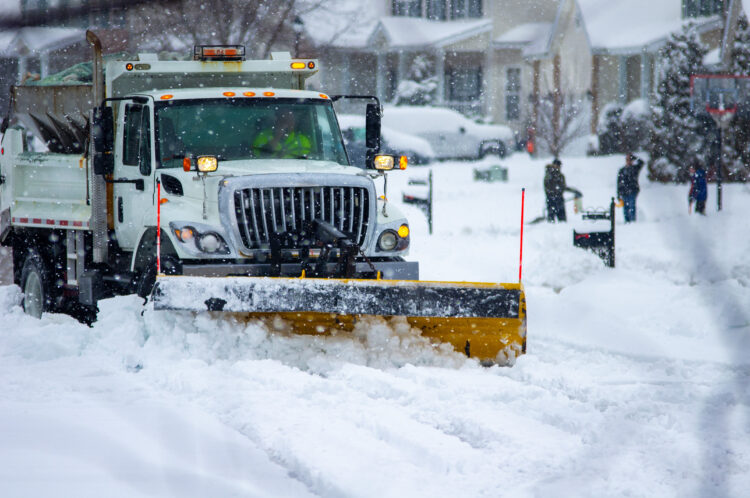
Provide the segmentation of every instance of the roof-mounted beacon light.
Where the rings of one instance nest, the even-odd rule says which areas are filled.
[[[196,45],[194,48],[194,60],[203,61],[241,61],[245,60],[245,47],[242,45]]]

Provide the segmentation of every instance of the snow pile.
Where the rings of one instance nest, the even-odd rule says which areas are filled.
[[[616,222],[617,268],[606,268],[594,254],[572,247],[572,227],[578,224],[568,204],[569,224],[526,224],[523,277],[527,294],[529,347],[513,368],[484,368],[445,347],[435,347],[400,320],[365,320],[350,335],[299,336],[289,333],[284,322],[266,323],[183,312],[160,312],[133,296],[102,301],[100,319],[91,329],[59,314],[35,320],[20,312],[20,292],[13,286],[0,287],[0,496],[338,496],[371,497],[430,496],[743,496],[750,487],[750,390],[750,240],[745,223],[750,201],[745,185],[724,185],[724,211],[717,213],[712,185],[706,217],[687,214],[687,185],[650,185],[642,172],[637,223],[624,225],[618,208]],[[545,162],[517,154],[502,161],[509,170],[509,183],[473,182],[473,169],[490,167],[498,160],[441,163],[433,168],[435,192],[434,234],[430,236],[422,212],[410,205],[401,206],[410,216],[412,259],[419,260],[423,279],[513,282],[518,278],[521,186],[526,188],[526,217],[529,222],[543,213],[542,181]],[[582,191],[584,208],[607,208],[623,156],[592,158],[562,157],[567,183]],[[399,199],[410,170],[389,176],[389,198]]]

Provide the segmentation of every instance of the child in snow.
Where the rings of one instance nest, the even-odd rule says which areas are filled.
[[[626,165],[618,171],[617,184],[617,194],[620,201],[618,204],[623,205],[624,209],[624,218],[626,223],[636,221],[636,198],[640,190],[638,176],[644,164],[643,160],[630,153],[626,155]]]
[[[707,187],[706,172],[702,165],[697,161],[690,169],[691,179],[691,185],[688,197],[689,205],[689,213],[691,213],[693,201],[695,201],[695,212],[705,215],[705,206],[707,198]]]
[[[556,157],[552,162],[545,167],[544,185],[547,207],[547,221],[552,222],[556,220],[566,222],[566,217],[565,206],[563,197],[563,193],[567,188],[565,177],[560,170],[562,162]]]

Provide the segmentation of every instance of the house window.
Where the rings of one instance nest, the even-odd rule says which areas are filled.
[[[483,14],[482,7],[482,0],[468,0],[468,17],[473,18],[481,18]]]
[[[483,13],[482,4],[482,0],[451,0],[451,19],[476,18],[481,18]]]
[[[435,20],[446,20],[446,0],[426,0],[426,14],[428,19]]]
[[[392,0],[392,15],[396,16],[411,17],[421,17],[421,0]]]
[[[520,68],[508,68],[506,72],[506,92],[505,103],[506,121],[515,121],[520,119],[521,85],[521,72]]]
[[[482,85],[482,70],[480,66],[474,68],[458,69],[449,69],[447,73],[447,80],[448,100],[456,102],[466,102],[480,100]]]
[[[682,0],[682,4],[683,18],[708,16],[722,13],[724,6],[724,0]]]
[[[458,19],[466,17],[466,0],[451,0],[451,19]]]

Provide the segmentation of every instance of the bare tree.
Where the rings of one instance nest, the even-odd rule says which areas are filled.
[[[536,136],[546,147],[553,156],[557,157],[575,140],[586,135],[587,131],[587,125],[584,101],[570,93],[554,92],[539,99],[537,103],[537,117]]]
[[[170,51],[183,51],[195,45],[206,44],[245,44],[247,58],[267,58],[272,50],[291,47],[299,44],[301,34],[294,31],[293,20],[321,7],[325,0],[213,0],[209,2],[202,0],[179,0],[149,5],[141,5],[131,10],[128,16],[133,48]]]

